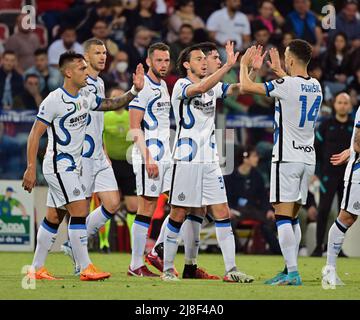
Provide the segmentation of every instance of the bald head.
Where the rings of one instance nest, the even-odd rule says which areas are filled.
[[[344,92],[341,92],[343,93],[339,93],[335,98],[334,103],[334,110],[336,114],[343,117],[347,115],[351,112],[352,108],[351,100],[350,95]]]

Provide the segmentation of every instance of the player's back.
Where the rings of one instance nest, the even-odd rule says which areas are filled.
[[[87,124],[85,142],[83,152],[83,157],[97,159],[101,159],[105,157],[103,149],[102,134],[104,126],[104,113],[102,112],[90,111]],[[103,80],[98,76],[96,80],[88,75],[87,83],[88,85],[81,90],[87,90],[102,98],[105,98],[105,91],[104,84]]]
[[[268,96],[276,97],[275,106],[275,117],[274,121],[275,129],[274,135],[273,162],[279,161],[292,162],[300,162],[308,164],[315,164],[314,133],[319,110],[322,102],[322,92],[320,84],[316,79],[310,77],[306,78],[298,76],[293,77],[287,76],[283,78],[268,82],[265,84]]]

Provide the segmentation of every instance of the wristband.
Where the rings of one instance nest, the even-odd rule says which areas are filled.
[[[137,96],[139,92],[136,90],[134,85],[132,86],[130,91],[132,95]]]

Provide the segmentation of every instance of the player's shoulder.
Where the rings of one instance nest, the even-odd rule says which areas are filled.
[[[191,80],[186,77],[184,78],[179,78],[176,82],[174,86],[175,89],[175,87],[179,87],[183,88],[183,87],[188,85],[192,83]]]
[[[48,103],[46,102],[52,101],[61,100],[61,96],[64,91],[63,91],[60,87],[50,92],[44,99],[41,104]]]

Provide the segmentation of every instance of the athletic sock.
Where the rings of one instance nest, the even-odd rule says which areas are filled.
[[[69,222],[68,231],[69,237],[71,244],[74,257],[76,261],[80,266],[81,270],[86,269],[91,262],[88,252],[88,238],[86,226],[86,217],[71,217]]]
[[[328,237],[327,256],[327,264],[336,267],[336,260],[342,247],[344,240],[346,231],[348,230],[348,226],[345,225],[337,218],[333,224],[329,231]]]
[[[54,224],[48,221],[45,217],[40,226],[37,235],[37,243],[32,265],[36,270],[44,266],[47,255],[56,239],[58,230],[59,224]]]
[[[277,224],[279,242],[283,257],[284,257],[288,272],[288,273],[292,272],[297,271],[297,255],[295,254],[296,246],[296,241],[294,231],[292,227],[292,219],[287,216],[276,215],[276,226]]]
[[[99,206],[94,210],[90,213],[86,219],[86,223],[87,233],[88,237],[95,235],[98,231],[107,221],[113,217],[115,213],[112,213],[106,210],[104,206]]]
[[[132,228],[132,256],[130,266],[131,270],[135,270],[139,268],[144,265],[143,259],[149,227],[151,222],[151,217],[145,216],[146,215],[137,214],[134,221]]]
[[[218,243],[221,249],[224,261],[225,267],[225,271],[228,272],[231,270],[236,269],[235,256],[235,241],[233,233],[231,226],[230,219],[223,220],[215,220],[216,235]]]
[[[184,242],[185,260],[185,265],[195,265],[197,262],[197,258],[199,249],[200,239],[200,232],[203,219],[202,217],[190,214],[186,218],[186,219],[182,225],[180,232],[182,238]]]
[[[169,270],[170,269],[174,269],[174,262],[178,247],[178,240],[180,229],[182,224],[181,222],[177,222],[169,218],[169,220],[166,226],[164,234],[164,267],[163,271]]]
[[[295,238],[296,244],[295,251],[296,257],[298,257],[299,249],[300,244],[302,235],[301,232],[300,224],[299,222],[299,218],[294,218],[296,219],[292,219],[292,226]]]
[[[160,232],[155,244],[151,252],[154,255],[158,255],[156,249],[159,245],[164,243],[164,236],[166,227],[169,221],[169,215],[167,215],[167,216],[164,220],[162,224]]]

